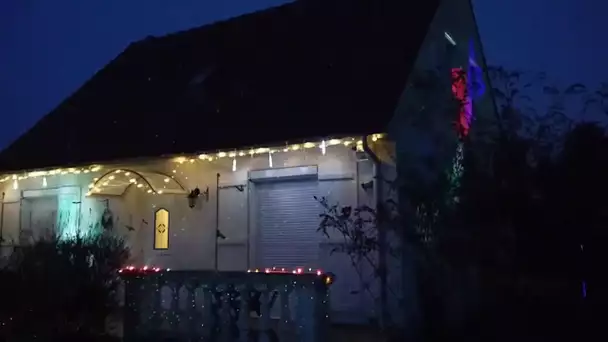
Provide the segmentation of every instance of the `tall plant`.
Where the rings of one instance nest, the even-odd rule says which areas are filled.
[[[466,97],[466,92],[462,99],[455,99],[450,89],[452,84],[465,77],[464,72],[448,77],[440,77],[445,70],[417,70],[413,73],[398,112],[405,114],[397,117],[395,126],[400,128],[393,138],[402,141],[412,141],[403,145],[425,147],[420,149],[412,148],[395,150],[398,175],[395,179],[382,174],[374,179],[374,186],[382,189],[376,197],[380,198],[373,207],[365,205],[356,207],[342,206],[325,198],[318,199],[324,210],[321,223],[318,230],[327,236],[337,233],[344,242],[333,250],[348,255],[354,268],[358,273],[362,288],[378,305],[384,316],[388,308],[382,308],[382,290],[392,297],[388,300],[403,309],[412,305],[411,299],[422,301],[430,300],[434,296],[429,278],[437,273],[435,269],[438,264],[433,251],[436,232],[441,223],[439,212],[445,210],[447,196],[455,180],[449,165],[457,151],[457,137],[456,128],[459,123],[458,113]],[[401,317],[382,317],[386,327],[400,325]],[[402,288],[413,283],[415,295],[406,296]],[[380,253],[385,253],[388,257],[387,264],[400,266],[391,268],[381,263]],[[381,245],[379,230],[386,232],[386,248]],[[395,286],[393,281],[381,281],[384,276],[401,283],[401,287]],[[373,292],[372,285],[379,280],[381,289]],[[371,275],[365,274],[362,269],[372,269]],[[446,101],[437,101],[438,96]],[[412,315],[422,315],[418,311]]]

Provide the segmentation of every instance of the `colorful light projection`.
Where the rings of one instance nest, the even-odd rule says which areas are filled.
[[[481,97],[485,92],[485,85],[483,81],[483,72],[476,62],[474,44],[472,39],[469,44],[469,64],[466,73],[463,67],[451,68],[452,88],[452,93],[455,99],[461,104],[459,112],[458,130],[461,139],[466,137],[469,133],[473,117],[473,100]]]
[[[454,97],[460,104],[459,117],[457,128],[461,139],[466,137],[468,135],[472,118],[472,102],[468,93],[467,82],[468,78],[463,68],[452,68],[451,72],[452,82],[452,93]]]
[[[468,83],[468,94],[474,99],[479,98],[484,95],[486,89],[485,84],[483,80],[483,71],[478,65],[475,59],[475,52],[473,40],[469,41],[469,66],[467,75]]]
[[[450,174],[453,191],[460,185],[460,179],[464,170],[462,163],[464,158],[464,150],[463,141],[469,134],[473,118],[473,100],[482,96],[485,92],[485,85],[483,81],[483,72],[475,61],[474,42],[470,39],[469,46],[469,64],[466,73],[463,67],[451,68],[451,88],[453,96],[460,104],[458,121],[456,126],[460,141],[459,141],[456,154],[452,164],[452,170]]]

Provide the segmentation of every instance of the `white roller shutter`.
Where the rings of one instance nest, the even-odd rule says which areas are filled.
[[[30,243],[38,240],[42,238],[48,238],[52,235],[58,233],[57,228],[57,196],[49,196],[47,197],[27,198],[22,201],[23,208],[22,213],[22,230],[20,236],[21,243]]]
[[[2,245],[19,245],[20,223],[20,201],[15,202],[5,202],[4,204],[2,222],[2,239],[3,237]]]
[[[300,267],[318,268],[319,245],[322,235],[316,231],[319,223],[319,207],[314,197],[318,192],[318,182],[309,180],[301,181],[280,181],[257,184],[255,188],[257,208],[257,226],[256,263],[259,268],[275,266],[289,268]]]

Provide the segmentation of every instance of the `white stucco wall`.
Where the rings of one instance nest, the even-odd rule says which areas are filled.
[[[126,164],[102,165],[100,172],[48,176],[44,187],[41,177],[26,179],[18,181],[18,189],[13,189],[13,181],[7,181],[0,185],[5,194],[4,203],[3,232],[6,245],[13,241],[19,244],[19,231],[27,229],[31,211],[28,207],[31,198],[55,198],[57,202],[56,219],[64,230],[67,225],[69,231],[75,232],[77,224],[83,232],[98,224],[107,202],[114,217],[114,229],[116,234],[126,237],[130,245],[134,263],[177,269],[212,269],[214,265],[214,243],[216,215],[216,175],[220,173],[220,186],[219,229],[228,238],[219,241],[218,262],[220,269],[246,269],[254,266],[255,248],[252,242],[247,248],[247,241],[254,241],[256,226],[252,197],[253,184],[248,182],[248,171],[269,169],[268,154],[251,157],[237,157],[237,171],[232,171],[233,158],[226,157],[208,161],[196,159],[180,163],[172,159],[161,159],[128,165],[132,169],[158,171],[173,175],[188,191],[198,187],[202,192],[209,188],[209,198],[206,202],[203,195],[199,197],[197,207],[190,209],[185,195],[152,195],[131,186],[122,196],[86,196],[88,186],[95,178],[112,169],[124,168]],[[356,206],[358,201],[364,204],[373,193],[364,191],[359,184],[371,180],[371,167],[357,167],[357,163],[370,163],[366,161],[357,161],[356,154],[351,147],[333,146],[327,148],[325,156],[316,148],[273,154],[273,169],[306,165],[318,165],[319,195],[329,197],[331,202]],[[162,251],[153,249],[154,212],[161,207],[170,211],[170,248]],[[240,192],[232,185],[245,185],[245,191]],[[309,265],[320,268],[324,265]],[[131,232],[126,226],[135,228]],[[323,242],[319,250],[325,248]]]
[[[180,163],[174,159],[161,159],[102,166],[98,172],[47,176],[44,187],[42,177],[19,180],[15,190],[11,179],[0,184],[0,189],[5,193],[3,223],[3,253],[7,255],[13,242],[18,245],[20,232],[29,228],[29,222],[42,215],[31,210],[42,210],[46,216],[55,216],[41,220],[35,228],[45,227],[75,234],[78,225],[83,233],[99,224],[103,210],[108,205],[114,217],[113,233],[125,237],[131,249],[132,264],[140,266],[146,265],[174,269],[214,269],[216,214],[216,174],[220,174],[219,229],[227,238],[218,242],[218,270],[245,270],[256,267],[256,237],[255,184],[248,181],[250,171],[270,169],[268,155],[236,157],[236,171],[232,170],[234,158],[226,157],[208,161],[196,158]],[[330,203],[354,206],[365,204],[375,206],[374,189],[363,189],[361,184],[373,181],[374,167],[361,152],[357,153],[351,146],[338,145],[328,147],[324,156],[317,147],[273,154],[273,169],[315,165],[318,170],[318,195],[328,197]],[[344,241],[342,236],[335,235],[328,239],[320,234],[318,265],[304,265],[338,274],[341,288],[332,297],[332,306],[343,315],[337,321],[364,320],[374,312],[374,304],[360,288],[361,284],[348,256],[337,253],[330,256],[331,249]],[[195,208],[189,208],[186,195],[150,194],[131,185],[122,196],[87,196],[90,184],[105,173],[114,169],[144,171],[157,171],[171,175],[189,191],[197,187],[203,192],[209,189],[209,199],[201,195]],[[154,250],[154,212],[161,207],[170,212],[169,250]],[[235,185],[244,185],[244,192],[237,191]],[[56,213],[50,213],[54,204]]]

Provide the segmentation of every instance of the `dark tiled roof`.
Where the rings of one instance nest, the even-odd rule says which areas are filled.
[[[304,0],[159,38],[149,38],[131,45],[73,95],[0,154],[0,169],[11,170],[58,166],[135,157],[143,157],[241,147],[334,135],[356,135],[383,131],[392,115],[410,69],[436,9],[439,1],[373,0]]]

